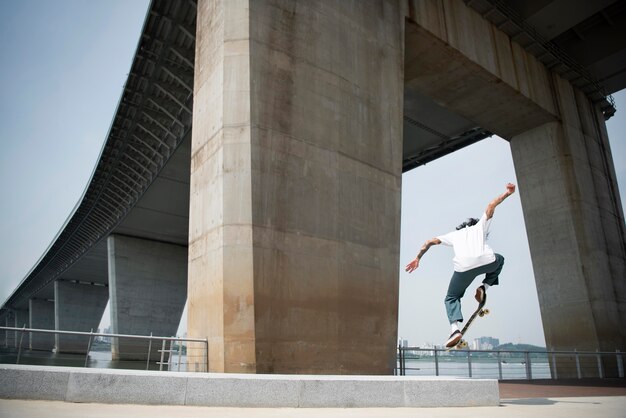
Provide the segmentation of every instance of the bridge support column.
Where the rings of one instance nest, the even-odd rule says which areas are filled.
[[[5,340],[5,347],[10,348],[14,348],[16,345],[16,332],[7,330]],[[10,327],[16,327],[16,312],[12,310],[8,310],[6,314],[5,319],[5,326]]]
[[[55,302],[55,329],[66,331],[79,331],[83,332],[96,331],[99,325],[109,297],[109,292],[106,286],[63,280],[58,280],[54,282]],[[89,337],[65,335],[55,335],[57,352],[85,354],[87,350]]]
[[[4,330],[0,330],[0,347],[2,348],[6,348],[8,344],[7,341],[8,331]],[[9,322],[7,313],[6,313],[1,317],[0,318],[0,325],[5,326],[11,326],[13,325],[8,325],[8,321]]]
[[[210,338],[209,370],[218,372],[391,374],[395,364],[395,345],[397,336],[403,95],[403,20],[398,2],[294,2],[200,1],[198,5],[191,177],[189,252],[189,335]]]
[[[40,299],[29,299],[29,320],[30,328],[37,329],[55,330],[54,319],[54,302]],[[30,350],[37,350],[50,351],[54,348],[55,338],[54,334],[38,333],[30,332]]]
[[[623,325],[626,321],[626,260],[624,218],[603,116],[583,94],[573,89],[569,83],[555,76],[554,83],[562,121],[543,125],[512,138],[511,147],[517,175],[537,287],[545,335],[548,348],[562,350],[572,349],[613,351],[626,347],[626,334]],[[558,377],[577,377],[574,359],[561,361],[558,372]],[[599,372],[593,358],[589,360],[591,365],[585,375],[594,376]],[[617,369],[613,367],[605,367],[606,372]],[[615,361],[612,356],[607,361]]]
[[[15,327],[18,328],[30,327],[30,315],[28,310],[15,310]],[[20,342],[21,333],[17,331],[15,333],[15,347],[17,348]],[[28,335],[25,335],[22,342],[22,347],[27,349],[29,342]]]
[[[113,333],[139,335],[174,336],[179,325],[187,294],[187,250],[182,246],[117,235],[113,235],[108,238],[108,266],[110,297],[111,329]],[[148,348],[148,341],[114,338],[112,344],[112,356],[114,360],[135,359],[146,359]],[[155,343],[153,342],[152,359],[160,357]]]

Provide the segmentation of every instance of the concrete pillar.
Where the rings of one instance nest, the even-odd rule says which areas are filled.
[[[54,317],[54,302],[52,301],[40,299],[30,299],[29,302],[29,327],[35,329],[55,330]],[[54,348],[55,338],[54,334],[38,333],[31,332],[29,346],[31,350],[39,350],[50,351]]]
[[[15,327],[18,328],[30,327],[30,315],[28,310],[15,310]],[[28,348],[29,342],[29,336],[27,335],[22,336],[21,332],[15,331],[15,347],[18,348],[21,340],[22,348]]]
[[[398,2],[386,1],[202,1],[198,3],[190,200],[188,334],[210,339],[209,369],[218,372],[391,374],[395,364],[397,322],[403,98],[403,18]]]
[[[108,238],[108,265],[110,300],[111,326],[112,333],[138,335],[174,336],[178,328],[187,295],[187,249],[182,246],[117,235],[113,235]],[[112,355],[114,360],[131,359],[146,359],[148,351],[148,341],[114,338],[112,342]],[[156,350],[160,348],[161,341],[153,343],[152,358],[156,359],[159,355]]]
[[[575,91],[569,83],[554,75],[555,91],[561,114],[561,121],[543,125],[512,138],[511,145],[529,241],[547,345],[550,349],[565,350],[572,349],[614,351],[626,347],[626,334],[623,325],[626,321],[626,254],[624,218],[604,121],[602,114],[582,93]],[[560,364],[558,372],[559,377],[575,377],[576,371],[573,358]],[[597,375],[597,366],[592,357],[586,376]],[[614,366],[605,370],[616,370]]]
[[[108,286],[64,280],[58,280],[54,282],[55,302],[55,329],[66,331],[79,331],[83,332],[96,331],[99,325],[108,300],[109,295]],[[57,335],[55,339],[57,352],[86,354],[89,337],[65,335]]]
[[[0,349],[2,348],[6,348],[7,346],[7,339],[8,331],[4,330],[0,330]],[[0,325],[5,326],[7,326],[8,318],[6,314],[5,314],[0,317]]]
[[[6,331],[6,335],[5,346],[7,348],[14,348],[16,343],[16,331]],[[8,310],[5,318],[5,323],[7,327],[16,327],[16,312],[12,310]]]

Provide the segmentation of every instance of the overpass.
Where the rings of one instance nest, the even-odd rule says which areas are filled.
[[[394,363],[397,328],[397,290],[398,283],[400,174],[494,134],[510,140],[518,176],[547,342],[552,349],[572,348],[610,350],[626,346],[622,326],[626,309],[624,223],[604,122],[616,112],[609,94],[626,87],[626,1],[460,0],[341,2],[326,1],[208,2],[154,0],[150,5],[130,73],[100,157],[84,196],[50,247],[1,307],[5,324],[84,331],[97,327],[109,300],[113,333],[170,335],[176,331],[186,299],[189,303],[189,335],[209,336],[212,371],[389,373]],[[84,342],[67,339],[48,340],[31,338],[30,348],[74,352],[84,350]],[[131,356],[143,347],[113,346],[114,356]],[[366,340],[371,351],[354,350]],[[15,344],[15,335],[5,335],[6,345]],[[574,327],[567,318],[586,318]]]

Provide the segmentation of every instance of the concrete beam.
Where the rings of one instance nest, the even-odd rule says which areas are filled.
[[[173,336],[177,331],[186,299],[187,289],[187,247],[117,235],[113,235],[108,238],[108,257],[111,323],[112,333],[142,335]],[[112,339],[112,355],[114,360],[129,359],[146,359],[148,351],[148,342],[128,339]],[[151,358],[158,359],[160,346],[153,345]]]
[[[209,338],[210,371],[276,373],[350,373],[391,374],[396,360],[401,168],[402,158],[402,56],[403,20],[397,2],[377,1],[355,5],[351,2],[199,1],[198,10],[192,151],[189,252],[189,334]]]
[[[52,301],[37,299],[29,299],[29,328],[53,330],[55,329],[54,318],[54,302]],[[53,334],[48,334],[31,332],[30,337],[29,346],[31,350],[37,350],[50,351],[54,348],[55,338]]]
[[[460,0],[432,0],[428,1],[412,1],[405,34],[405,66],[404,70],[405,86],[431,98],[440,105],[455,112],[502,137],[508,139],[515,135],[557,119],[557,109],[552,96],[550,73],[545,66],[492,24]]]
[[[58,280],[54,282],[55,302],[55,329],[66,331],[79,331],[84,332],[97,331],[99,325],[109,297],[108,286],[62,280]],[[57,352],[86,354],[89,337],[65,335],[55,335]]]

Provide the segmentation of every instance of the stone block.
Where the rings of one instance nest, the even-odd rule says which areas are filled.
[[[218,374],[200,375],[196,374],[188,378],[187,384],[186,405],[230,407],[289,407],[294,408],[299,406],[300,381],[296,378],[285,376],[274,377],[258,375],[222,375]]]
[[[495,406],[499,405],[499,390],[497,380],[467,379],[441,378],[431,377],[425,378],[421,377],[419,378],[405,378],[404,383],[405,402],[404,407],[433,407],[452,406],[456,407],[463,406]]]
[[[7,399],[20,399],[51,400],[64,401],[68,381],[70,373],[68,368],[44,368],[37,366],[26,366],[0,365],[0,398]]]
[[[82,369],[73,369],[69,376],[67,387],[66,402],[85,402],[104,403],[180,405],[185,404],[186,376],[173,373],[120,370]]]
[[[404,406],[404,384],[401,378],[381,378],[350,376],[350,377],[329,376],[303,380],[299,406],[312,408],[331,407],[335,408],[368,407],[395,407]]]

